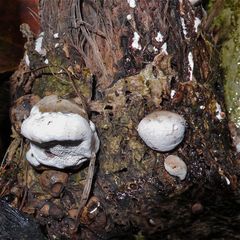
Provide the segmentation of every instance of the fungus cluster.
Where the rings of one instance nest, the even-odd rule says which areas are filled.
[[[30,116],[23,121],[21,128],[21,134],[30,140],[30,148],[26,155],[27,160],[36,167],[42,165],[62,169],[69,167],[79,166],[85,161],[91,158],[91,156],[97,152],[99,148],[99,141],[94,124],[88,119],[86,111],[75,102],[73,101],[62,99],[54,95],[45,97],[41,100],[31,109]],[[139,124],[137,129],[140,136],[147,146],[157,151],[164,152],[171,151],[183,141],[185,129],[185,121],[183,117],[178,114],[168,111],[155,111],[142,119]],[[165,169],[171,175],[176,176],[183,180],[187,173],[187,167],[183,160],[174,155],[169,155],[164,162]]]
[[[91,121],[87,119],[87,114],[80,106],[73,101],[62,99],[54,95],[45,97],[36,104],[32,109],[28,118],[23,121],[21,129],[21,134],[30,140],[30,148],[26,155],[27,160],[34,166],[44,165],[60,169],[78,166],[91,157],[93,153],[97,152],[99,148],[99,140],[96,131],[95,126]]]
[[[178,146],[182,141],[184,137],[185,127],[185,121],[183,117],[178,114],[168,111],[155,111],[142,119],[139,124],[137,130],[140,136],[147,146],[148,146],[154,150],[162,152],[167,152],[172,150]],[[173,155],[169,155],[164,162],[164,166],[167,172],[171,175],[176,176],[183,180],[185,179],[187,172],[187,167],[183,160],[178,157],[179,156]]]

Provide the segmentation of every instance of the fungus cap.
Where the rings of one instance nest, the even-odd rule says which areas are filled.
[[[182,159],[175,155],[169,155],[164,161],[164,166],[166,170],[170,175],[175,176],[180,178],[180,180],[184,180],[186,176],[187,172],[187,167],[185,163]]]
[[[30,140],[34,142],[40,143],[54,141],[73,141],[90,138],[92,130],[91,129],[88,120],[87,120],[79,115],[74,113],[50,112],[43,112],[43,113],[39,111],[39,107],[34,106],[31,111],[30,115],[22,124],[21,130],[21,134]]]
[[[184,137],[185,127],[185,121],[183,117],[178,114],[168,111],[155,111],[142,119],[139,124],[137,130],[140,136],[147,146],[157,151],[164,152],[169,151],[173,149],[182,142]]]

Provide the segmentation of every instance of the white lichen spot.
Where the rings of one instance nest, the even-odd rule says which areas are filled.
[[[189,2],[193,5],[194,5],[200,1],[201,0],[189,0]]]
[[[167,43],[166,42],[162,45],[161,50],[162,52],[166,54],[168,54],[167,49]]]
[[[126,18],[127,18],[127,19],[129,22],[132,18],[131,14],[128,14]]]
[[[132,44],[132,48],[134,48],[140,50],[142,49],[141,45],[139,43],[140,37],[138,33],[136,32],[134,32],[134,36],[132,40],[133,41]]]
[[[28,54],[26,53],[24,57],[25,62],[27,66],[30,66],[30,60]]]
[[[44,32],[42,32],[38,35],[40,36],[36,39],[35,46],[35,51],[37,51],[40,55],[45,56],[46,54],[46,49],[42,48],[42,44],[44,35]]]
[[[228,186],[229,184],[230,186],[230,180],[226,177],[224,175],[225,180]]]
[[[59,33],[56,33],[52,36],[56,39],[59,38]]]
[[[192,52],[189,52],[188,56],[189,70],[189,76],[190,82],[192,80],[193,74],[194,63],[193,58]]]
[[[236,147],[236,150],[239,154],[240,150],[240,142],[238,143],[237,143],[235,147]]]
[[[49,60],[47,59],[45,59],[44,63],[47,64],[49,64]]]
[[[186,27],[184,18],[181,17],[180,19],[181,21],[183,33],[186,38],[187,35],[187,28]]]
[[[217,119],[222,120],[223,119],[222,114],[222,112],[220,104],[219,105],[216,101],[216,115]]]
[[[171,99],[175,96],[176,92],[175,90],[171,90],[170,97],[171,95]]]
[[[162,36],[161,32],[158,32],[156,37],[155,38],[156,41],[158,42],[162,42],[163,40],[163,34]]]
[[[201,20],[197,17],[195,17],[194,24],[194,28],[196,33],[197,33],[199,25],[201,24]]]
[[[136,6],[136,0],[127,0],[128,3],[131,8],[135,8]]]

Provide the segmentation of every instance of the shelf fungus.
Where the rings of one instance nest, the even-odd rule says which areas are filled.
[[[168,111],[155,111],[142,119],[139,124],[137,130],[140,136],[147,146],[157,151],[166,152],[172,150],[181,143],[184,137],[185,127],[185,121],[183,117],[178,114]]]
[[[164,166],[166,170],[170,175],[175,176],[180,178],[180,180],[184,180],[186,176],[187,172],[187,167],[185,163],[182,159],[175,155],[169,155],[164,161]]]
[[[31,109],[30,116],[23,121],[21,128],[21,134],[25,137],[30,140],[30,148],[26,155],[27,160],[33,165],[36,166],[43,165],[61,169],[69,167],[76,167],[80,165],[85,161],[91,158],[92,154],[96,153],[99,148],[99,141],[94,124],[87,118],[87,114],[79,104],[75,101],[73,101],[62,99],[55,95],[51,95],[43,98]]]

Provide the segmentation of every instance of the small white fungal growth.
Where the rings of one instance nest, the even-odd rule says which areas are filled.
[[[158,51],[158,47],[157,49],[154,45],[153,48],[153,49],[156,54]]]
[[[216,115],[217,119],[222,120],[223,118],[222,114],[222,110],[220,104],[219,105],[216,101]]]
[[[59,43],[56,43],[55,46],[55,48],[59,47]]]
[[[161,50],[162,52],[166,54],[168,54],[167,49],[167,43],[166,42],[162,45]]]
[[[147,146],[157,151],[164,152],[169,151],[173,149],[182,142],[184,137],[185,127],[185,121],[183,117],[178,114],[168,111],[155,111],[142,119],[139,124],[137,130],[140,136]]]
[[[194,5],[202,0],[189,0],[189,2],[193,5]]]
[[[171,98],[172,99],[176,93],[176,91],[175,90],[171,90],[170,94]]]
[[[158,42],[162,42],[163,40],[163,34],[162,36],[161,32],[158,32],[156,37],[155,38],[156,41]]]
[[[132,18],[131,14],[128,14],[127,16],[127,20],[129,20],[129,22]]]
[[[192,80],[193,74],[194,63],[193,58],[192,52],[189,52],[188,56],[189,68],[189,76],[190,82]]]
[[[30,66],[30,60],[28,54],[26,53],[24,57],[25,62],[27,66]]]
[[[224,175],[225,180],[228,186],[229,185],[231,184],[230,180],[226,177]]]
[[[138,33],[136,32],[134,32],[134,36],[132,40],[133,42],[132,43],[132,47],[136,49],[141,50],[142,48],[140,44],[139,43],[140,37]]]
[[[170,175],[175,176],[180,178],[180,180],[184,180],[187,174],[187,167],[185,163],[182,159],[175,155],[169,155],[164,161],[164,165],[165,169]]]
[[[136,6],[136,0],[127,0],[128,3],[131,8],[135,8]]]
[[[236,147],[236,150],[239,154],[240,152],[240,143],[237,143],[235,147]]]
[[[59,33],[56,33],[52,36],[56,39],[59,38]]]
[[[194,27],[196,34],[198,32],[198,28],[201,23],[201,20],[197,17],[195,17],[194,23]]]
[[[42,48],[42,44],[44,35],[44,32],[42,32],[38,35],[40,36],[36,39],[35,46],[35,51],[37,51],[40,55],[45,56],[46,54],[46,49]]]
[[[36,166],[43,165],[61,169],[78,166],[82,163],[90,158],[92,154],[97,152],[99,148],[99,141],[94,124],[90,121],[80,115],[81,111],[79,106],[76,104],[67,100],[61,99],[54,95],[44,98],[33,107],[28,118],[23,121],[21,129],[21,134],[30,140],[30,148],[26,155],[27,160],[33,165]]]
[[[49,64],[49,60],[47,59],[45,59],[44,63],[47,64]]]
[[[186,27],[184,18],[181,17],[180,20],[181,20],[182,28],[185,38],[187,35],[187,28]]]

